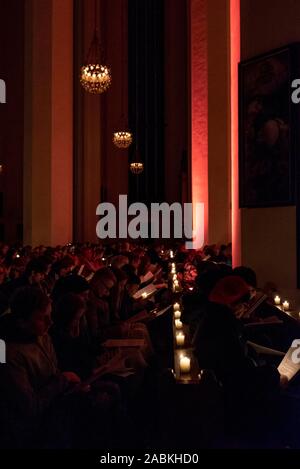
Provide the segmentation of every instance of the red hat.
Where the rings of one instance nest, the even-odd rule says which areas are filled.
[[[227,305],[234,304],[240,300],[249,293],[249,287],[245,281],[240,277],[230,275],[232,276],[227,276],[218,281],[212,290],[209,296],[209,301],[217,303]]]

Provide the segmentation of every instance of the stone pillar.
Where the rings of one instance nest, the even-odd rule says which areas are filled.
[[[73,0],[27,0],[25,6],[25,72],[24,175],[24,243],[33,245],[44,244],[53,245],[66,243],[72,240],[73,212]]]

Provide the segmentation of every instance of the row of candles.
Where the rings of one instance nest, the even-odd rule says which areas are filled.
[[[288,311],[290,309],[290,305],[288,301],[284,301],[282,304],[282,307],[283,311]],[[274,298],[274,302],[276,306],[280,307],[281,305],[281,299],[277,294]]]
[[[181,331],[179,330],[183,328],[183,325],[180,318],[181,318],[181,314],[180,307],[179,303],[175,303],[173,306],[174,311],[174,315],[175,325],[176,331],[180,331],[176,333],[176,344],[178,347],[182,347],[184,345],[185,341],[185,335]],[[191,359],[188,357],[181,354],[179,358],[179,362],[180,372],[183,373],[189,373],[191,369]]]
[[[171,266],[171,272],[173,283],[173,292],[175,292],[179,290],[179,282],[177,278],[176,268],[175,263],[172,263]]]

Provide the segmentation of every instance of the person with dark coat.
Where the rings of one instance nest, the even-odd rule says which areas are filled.
[[[253,411],[259,416],[265,404],[278,395],[280,388],[280,383],[284,381],[275,367],[269,365],[259,366],[252,351],[247,346],[242,323],[235,317],[235,312],[243,302],[250,298],[249,287],[244,280],[236,276],[228,276],[218,281],[209,296],[206,312],[199,324],[194,339],[195,352],[200,368],[212,370],[221,384],[224,392],[226,408],[227,413],[232,421],[248,421]]]

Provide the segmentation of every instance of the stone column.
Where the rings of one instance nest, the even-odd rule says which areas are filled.
[[[24,151],[24,243],[33,245],[44,244],[53,245],[64,244],[72,240],[73,214],[73,0],[27,0],[25,6],[25,56]]]

